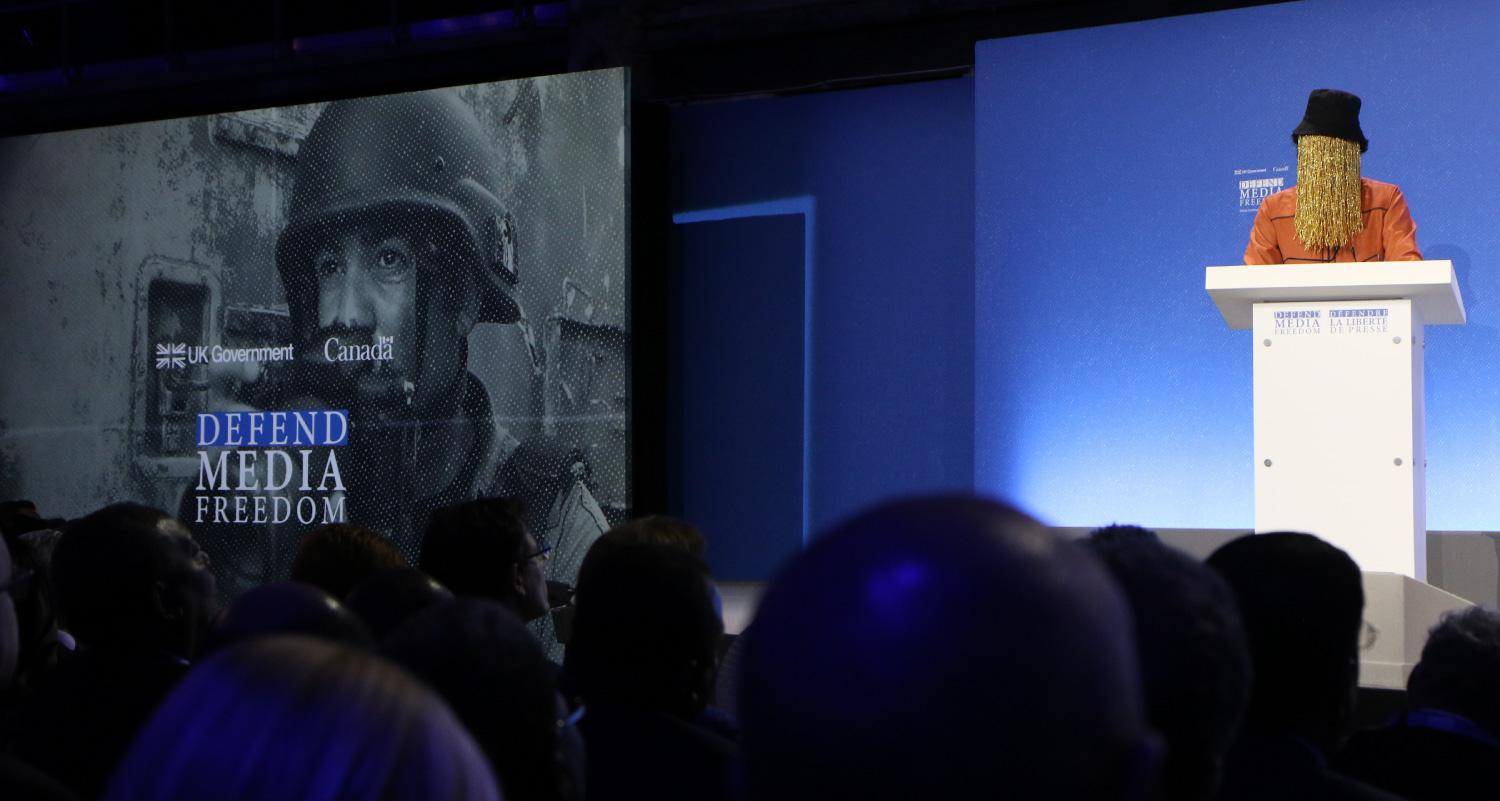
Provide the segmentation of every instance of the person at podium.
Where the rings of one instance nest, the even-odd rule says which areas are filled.
[[[1244,257],[1245,264],[1274,264],[1422,260],[1415,236],[1416,228],[1401,190],[1396,185],[1361,177],[1361,155],[1369,146],[1359,124],[1360,98],[1345,91],[1317,88],[1311,92],[1303,120],[1290,134],[1297,149],[1297,185],[1265,198],[1258,209]]]

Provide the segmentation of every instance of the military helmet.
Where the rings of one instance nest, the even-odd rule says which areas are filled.
[[[503,207],[497,194],[501,183],[498,157],[469,106],[453,90],[437,90],[338,101],[326,106],[299,149],[287,222],[276,247],[277,267],[286,290],[293,324],[297,328],[315,319],[316,293],[310,262],[317,231],[333,223],[353,221],[370,214],[426,220],[444,248],[457,247],[460,257],[439,280],[459,281],[462,269],[472,271],[480,303],[478,321],[514,323],[522,316],[512,289],[518,281],[514,219]]]

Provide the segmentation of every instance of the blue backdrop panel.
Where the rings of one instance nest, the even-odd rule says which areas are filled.
[[[672,377],[668,393],[674,427],[669,472],[673,511],[701,527],[709,537],[708,557],[715,576],[728,580],[761,578],[802,545],[803,488],[804,215],[778,215],[693,223],[675,226]]]
[[[1251,352],[1248,332],[1228,332],[1201,286],[1204,265],[1240,264],[1257,197],[1266,183],[1295,182],[1295,151],[1289,138],[1312,87],[1341,87],[1364,97],[1363,129],[1371,141],[1363,172],[1402,185],[1413,211],[1425,256],[1455,262],[1469,307],[1469,326],[1431,328],[1427,344],[1428,520],[1430,529],[1500,528],[1500,379],[1500,294],[1492,264],[1500,249],[1500,102],[1500,58],[1494,45],[1500,7],[1469,2],[1305,2],[981,43],[976,54],[975,484],[1012,498],[1056,524],[1084,526],[1122,519],[1157,526],[1248,527],[1253,523]],[[1308,391],[1345,394],[1358,403],[1359,387],[1325,386]]]
[[[808,532],[816,532],[865,505],[900,493],[972,487],[974,330],[973,81],[964,79],[855,91],[696,106],[675,111],[672,118],[673,207],[679,219],[736,216],[779,205],[803,209],[808,228],[807,360],[809,396],[806,427]],[[742,492],[764,495],[767,489],[747,481],[737,485]],[[723,465],[726,478],[734,479],[736,467]]]

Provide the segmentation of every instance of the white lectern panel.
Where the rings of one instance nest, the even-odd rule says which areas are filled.
[[[1323,301],[1369,299],[1409,299],[1415,303],[1425,325],[1466,323],[1466,315],[1456,275],[1449,260],[1425,261],[1271,265],[1207,267],[1205,274],[1205,286],[1231,329],[1251,328],[1251,305],[1262,302]]]
[[[1393,572],[1425,580],[1425,518],[1422,327],[1416,305],[1408,299],[1259,303],[1253,305],[1256,529],[1309,531],[1347,550],[1363,570]]]

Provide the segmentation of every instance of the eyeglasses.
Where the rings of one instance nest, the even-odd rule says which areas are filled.
[[[524,561],[537,560],[544,562],[548,560],[552,548],[549,544],[541,543],[537,551],[530,553],[526,555]]]

